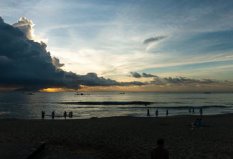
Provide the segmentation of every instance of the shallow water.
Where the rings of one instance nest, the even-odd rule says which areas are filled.
[[[73,92],[61,93],[42,93],[38,92],[33,95],[28,95],[27,93],[15,92],[8,93],[0,93],[0,118],[41,118],[41,112],[43,109],[46,113],[46,118],[50,118],[51,111],[55,111],[56,119],[62,119],[63,111],[72,111],[74,115],[74,118],[108,117],[111,116],[133,116],[142,117],[147,115],[147,107],[150,111],[150,116],[154,116],[156,108],[159,112],[159,116],[166,116],[166,110],[168,110],[170,116],[179,115],[195,115],[199,114],[199,107],[203,107],[203,114],[206,115],[216,114],[233,113],[233,93],[214,93],[210,94],[198,93],[129,93],[121,94],[118,92],[92,92],[84,93],[84,95],[77,95]],[[189,108],[195,107],[194,113],[189,113]],[[144,103],[138,102],[136,101],[151,102],[146,107]]]

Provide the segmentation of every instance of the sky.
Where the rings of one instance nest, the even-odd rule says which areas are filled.
[[[23,0],[0,0],[0,15],[6,24],[10,24],[19,29],[26,34],[28,39],[40,43],[41,40],[47,46],[44,54],[50,53],[48,59],[54,66],[63,72],[63,76],[70,72],[78,76],[79,79],[68,79],[76,84],[68,84],[64,80],[51,85],[47,81],[44,86],[36,86],[36,89],[45,89],[51,87],[62,87],[70,89],[82,87],[88,90],[93,90],[148,91],[210,91],[232,91],[233,71],[233,1],[229,0],[181,0],[177,1],[173,0],[120,0],[116,1],[112,0],[33,0],[29,1]],[[15,74],[5,78],[12,80],[11,84],[2,82],[2,87],[28,87],[23,77],[21,83],[16,81],[17,84],[13,85],[15,79],[19,76],[26,76],[21,74]],[[38,67],[32,67],[30,71],[36,71],[42,66],[38,63]],[[49,76],[59,76],[54,74],[48,71]],[[80,81],[85,81],[88,76],[89,80],[88,84]],[[7,55],[2,53],[2,59]],[[2,51],[6,45],[2,44]],[[40,81],[38,85],[44,85]],[[29,80],[35,79],[35,76]],[[30,85],[29,88],[35,87]],[[52,77],[43,80],[51,79]]]

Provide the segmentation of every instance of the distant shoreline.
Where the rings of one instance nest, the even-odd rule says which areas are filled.
[[[34,121],[69,121],[87,120],[104,119],[102,120],[109,119],[116,119],[125,118],[140,119],[144,120],[145,119],[174,119],[195,118],[206,118],[224,117],[232,117],[233,115],[233,113],[227,113],[223,114],[209,114],[201,116],[197,114],[184,115],[180,115],[162,116],[157,117],[155,116],[151,116],[147,117],[145,116],[141,117],[135,116],[117,116],[103,117],[99,117],[81,118],[66,118],[65,120],[63,116],[55,116],[55,118],[53,119],[51,119],[51,115],[47,115],[47,118],[43,119],[39,118],[0,118],[0,122],[2,119],[3,121],[6,120],[6,121],[9,120],[9,121],[20,120],[25,121],[23,120]]]

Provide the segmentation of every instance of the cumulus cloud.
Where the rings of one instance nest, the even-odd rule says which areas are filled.
[[[53,57],[52,60],[53,65],[58,68],[62,67],[63,65],[64,67],[64,64],[59,62],[61,61],[57,58],[55,57]]]
[[[157,77],[156,75],[145,73],[139,74],[141,73],[135,72],[130,72],[131,76],[135,78],[142,78],[142,77],[146,78]]]
[[[144,40],[143,43],[144,44],[148,44],[159,41],[166,38],[166,36],[154,36],[156,37],[151,37]]]
[[[19,88],[23,90],[38,90],[44,88],[53,87],[57,87],[77,89],[81,87],[79,85],[94,86],[131,85],[141,85],[144,83],[136,82],[119,82],[101,77],[99,77],[94,73],[89,73],[86,75],[78,75],[72,72],[66,72],[60,68],[65,65],[61,63],[58,58],[52,58],[50,54],[46,49],[46,44],[42,42],[40,43],[30,40],[32,37],[32,29],[33,23],[29,20],[25,18],[21,18],[14,26],[7,24],[0,17],[0,72],[1,76],[0,81],[0,87],[12,87]]]
[[[33,24],[32,20],[30,20],[25,17],[21,17],[18,21],[18,22],[13,24],[13,26],[19,29],[23,32],[24,32],[24,33],[28,39],[33,40],[34,36],[34,31],[33,26],[34,28],[34,22]]]

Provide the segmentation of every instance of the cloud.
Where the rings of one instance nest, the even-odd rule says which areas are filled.
[[[166,36],[154,36],[156,37],[151,37],[147,39],[146,38],[143,42],[143,44],[148,44],[159,41],[166,38]]]
[[[33,30],[34,22],[33,24],[32,20],[30,20],[25,17],[21,17],[18,21],[18,22],[13,24],[13,26],[19,29],[23,32],[24,32],[24,33],[28,39],[33,40],[34,36],[34,28]]]
[[[46,39],[40,36],[34,34],[34,27],[35,25],[32,20],[28,19],[25,17],[20,17],[20,18],[16,24],[15,22],[12,26],[21,30],[26,36],[29,40],[33,40],[37,42],[41,42],[42,41],[47,43],[48,41],[48,39]]]
[[[139,74],[141,73],[135,72],[130,72],[131,76],[135,78],[144,78],[142,77],[146,78],[157,77],[156,75],[145,73]]]
[[[142,73],[142,77],[148,78],[153,77],[158,77],[155,75],[146,73]]]
[[[86,75],[80,76],[80,78],[78,80],[79,83],[84,85],[93,86],[121,86],[138,85],[145,85],[145,83],[137,81],[127,82],[118,82],[114,80],[108,79],[102,77],[98,77],[96,73],[89,73]]]
[[[141,78],[142,77],[141,74],[140,74],[137,72],[131,72],[129,73],[133,76],[131,77],[137,78]]]
[[[65,65],[61,63],[60,64],[60,60],[58,58],[54,57],[53,56],[52,61],[53,65],[58,68],[62,67],[63,66]]]
[[[172,84],[177,85],[182,85],[197,84],[195,85],[202,84],[212,84],[227,83],[225,82],[221,82],[216,80],[208,79],[194,79],[183,77],[167,77],[163,78],[159,77],[156,77],[150,82],[151,84],[162,85]]]
[[[209,86],[220,85],[231,86],[233,83],[233,82],[227,81],[221,81],[210,79],[198,79],[183,77],[162,77],[151,74],[143,73],[141,74],[137,72],[130,72],[132,77],[137,78],[152,78],[152,80],[147,82],[142,82],[141,86],[142,85],[150,85],[167,86],[192,86],[190,87],[197,86],[204,86],[211,85]]]
[[[21,18],[14,26],[7,24],[0,17],[0,72],[1,76],[0,81],[0,87],[13,87],[18,88],[22,90],[37,90],[45,88],[54,87],[69,88],[76,89],[80,88],[80,85],[93,86],[107,86],[118,85],[122,86],[133,85],[141,85],[144,83],[138,82],[120,82],[102,77],[98,77],[96,73],[89,73],[85,75],[79,75],[72,72],[66,72],[60,68],[65,64],[60,63],[59,59],[55,57],[51,57],[50,53],[46,49],[46,44],[42,42],[40,43],[31,40],[31,27],[33,24],[31,21],[25,18]]]

